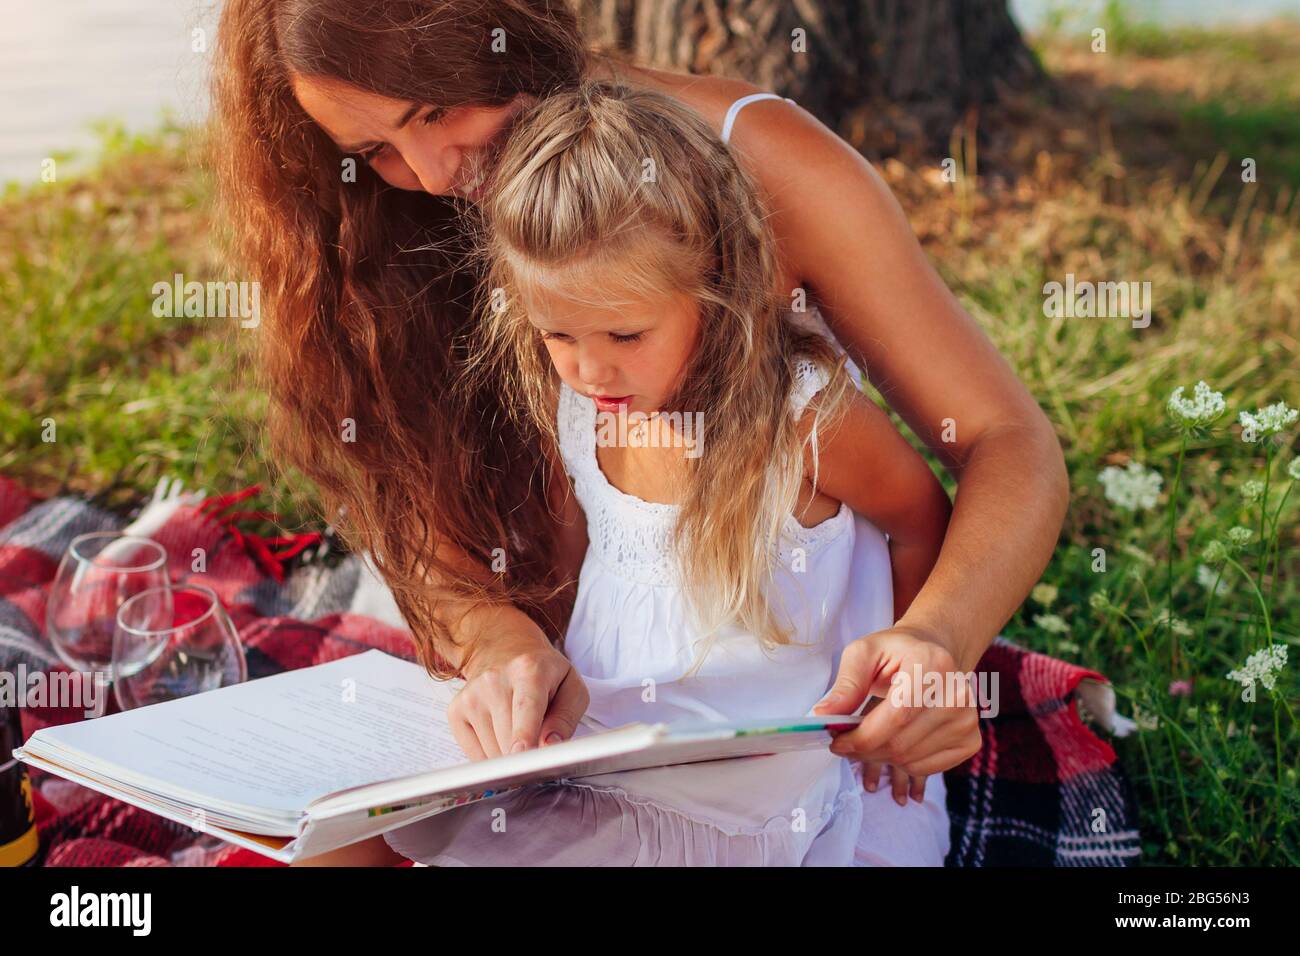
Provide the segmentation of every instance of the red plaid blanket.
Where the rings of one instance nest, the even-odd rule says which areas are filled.
[[[998,640],[984,657],[979,669],[999,672],[1000,712],[982,723],[984,749],[967,763],[946,773],[952,844],[949,866],[1029,865],[1131,866],[1139,855],[1135,805],[1113,750],[1082,723],[1075,696],[1083,680],[1105,681],[1099,674]],[[173,582],[198,581],[217,591],[237,626],[246,651],[250,680],[376,648],[412,660],[414,656],[407,631],[360,612],[373,608],[375,589],[364,561],[352,554],[334,567],[292,559],[319,537],[313,535],[267,540],[239,529],[242,513],[228,510],[256,489],[223,498],[156,500],[133,522],[131,531],[155,537],[167,548]],[[255,853],[204,839],[190,829],[50,775],[33,770],[33,795],[46,866],[279,866]],[[127,520],[82,498],[60,497],[41,500],[0,476],[0,670],[64,668],[44,637],[46,598],[60,559],[73,537],[86,532],[123,529]],[[25,735],[45,726],[84,718],[79,709],[26,709],[22,712]],[[197,575],[189,569],[194,548],[204,548],[207,570]]]

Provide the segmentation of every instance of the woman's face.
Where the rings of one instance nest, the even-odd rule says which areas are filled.
[[[362,157],[383,180],[397,188],[439,195],[456,195],[476,201],[484,195],[490,170],[514,120],[534,101],[522,94],[504,106],[441,108],[380,96],[332,79],[294,75],[291,82],[299,104],[343,152]]]

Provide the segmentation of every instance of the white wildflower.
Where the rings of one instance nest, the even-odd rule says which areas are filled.
[[[1089,596],[1089,604],[1092,609],[1099,612],[1104,612],[1108,610],[1112,607],[1112,603],[1106,590],[1102,589],[1095,592]]]
[[[1251,529],[1241,526],[1231,528],[1227,533],[1227,536],[1230,547],[1236,549],[1244,548],[1251,540],[1253,533]]]
[[[1274,689],[1278,675],[1287,663],[1287,645],[1276,644],[1268,648],[1264,648],[1249,656],[1241,669],[1235,669],[1226,675],[1228,679],[1239,682],[1246,688],[1252,687],[1257,681],[1269,690]]]
[[[1222,393],[1213,390],[1203,381],[1199,381],[1194,388],[1193,399],[1183,399],[1184,386],[1180,386],[1174,390],[1168,402],[1167,408],[1169,413],[1180,427],[1189,430],[1205,427],[1221,416],[1226,407]]]
[[[1239,490],[1242,497],[1246,502],[1257,502],[1264,493],[1264,485],[1261,481],[1252,479],[1247,481],[1241,485]]]
[[[1300,411],[1290,408],[1284,403],[1280,401],[1269,406],[1259,409],[1254,413],[1242,411],[1239,415],[1239,421],[1243,429],[1242,439],[1252,443],[1260,438],[1276,434],[1293,424],[1300,416]]]
[[[1207,590],[1213,589],[1214,596],[1221,596],[1229,592],[1231,588],[1227,579],[1211,568],[1204,564],[1199,564],[1196,571],[1196,577],[1198,584]]]
[[[1102,470],[1099,476],[1106,499],[1119,508],[1132,511],[1154,507],[1163,481],[1160,474],[1136,462],[1130,462],[1124,470],[1111,465]]]
[[[1069,632],[1069,626],[1060,616],[1053,614],[1036,615],[1033,620],[1036,625],[1045,631],[1055,634],[1065,634]]]
[[[1058,588],[1050,584],[1040,583],[1033,588],[1030,595],[1033,600],[1045,607],[1049,607],[1054,603],[1057,598],[1059,593]]]
[[[1216,539],[1209,542],[1202,551],[1202,557],[1207,563],[1214,564],[1222,563],[1229,555],[1229,550],[1222,541]]]
[[[1287,475],[1293,480],[1300,481],[1300,455],[1291,461],[1287,468]]]
[[[1136,724],[1139,730],[1147,731],[1159,729],[1159,720],[1158,716],[1148,713],[1141,708],[1135,705],[1134,708],[1133,720]]]
[[[1173,634],[1186,637],[1193,634],[1191,627],[1182,619],[1170,614],[1168,608],[1162,608],[1153,618],[1154,623],[1161,626],[1168,625]]]

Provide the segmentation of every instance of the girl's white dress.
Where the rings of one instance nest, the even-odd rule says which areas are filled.
[[[596,406],[563,385],[557,413],[561,455],[587,519],[589,543],[564,649],[591,692],[589,716],[610,727],[630,722],[788,717],[807,714],[830,688],[846,643],[892,624],[892,586],[886,538],[878,529],[843,505],[835,516],[809,529],[789,515],[775,584],[779,605],[798,642],[765,652],[755,637],[733,628],[718,639],[695,676],[684,677],[695,659],[694,636],[670,542],[677,506],[644,501],[612,487],[596,461]],[[885,781],[875,795],[862,790],[860,765],[822,750],[621,773],[529,787],[440,814],[386,834],[390,846],[409,858],[432,865],[941,865],[949,846],[941,774],[928,779],[925,804],[895,805]],[[824,372],[802,360],[789,403],[796,416],[825,381]],[[805,315],[822,330],[825,324],[814,311]]]

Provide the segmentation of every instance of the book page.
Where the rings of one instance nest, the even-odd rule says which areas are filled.
[[[446,708],[461,683],[433,681],[421,666],[374,650],[355,656],[145,708],[39,731],[28,743],[29,750],[46,749],[52,754],[71,751],[84,768],[208,805],[217,801],[274,813],[301,814],[311,800],[341,789],[464,763],[466,759],[447,726]]]
[[[324,819],[369,808],[380,813],[403,811],[415,803],[440,795],[465,794],[467,799],[480,799],[484,789],[494,792],[528,784],[564,778],[577,778],[677,764],[749,757],[809,749],[827,749],[831,739],[827,726],[855,726],[860,717],[821,715],[740,722],[696,722],[680,724],[632,724],[601,732],[575,733],[573,739],[547,747],[441,769],[404,780],[391,780],[330,795],[308,808],[313,819]]]

